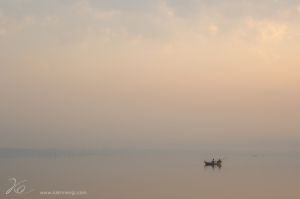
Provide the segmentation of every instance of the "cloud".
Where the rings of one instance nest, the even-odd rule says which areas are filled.
[[[169,5],[167,1],[163,0],[159,2],[159,10],[168,17],[174,17],[175,15],[174,11]]]
[[[119,16],[121,12],[120,10],[112,9],[102,9],[93,7],[93,5],[88,1],[79,1],[75,3],[74,8],[77,13],[82,17],[89,17],[97,20],[104,21],[112,20],[115,17]]]
[[[16,16],[11,16],[3,14],[0,13],[0,35],[6,35],[13,34],[21,32],[34,24],[36,20],[34,16],[28,16],[20,18],[14,17]]]
[[[246,22],[249,29],[255,30],[257,34],[259,39],[264,42],[279,42],[283,40],[288,37],[289,32],[289,28],[287,24],[283,23],[276,22],[267,20],[254,20],[253,18],[249,18]]]
[[[296,8],[299,13],[300,11],[300,6],[299,4]]]
[[[288,29],[287,25],[283,24],[274,24],[270,23],[261,28],[260,32],[261,36],[264,41],[281,41],[285,39],[288,33]]]
[[[219,32],[219,28],[216,24],[212,23],[210,24],[209,24],[208,28],[209,32],[213,35],[215,35]]]

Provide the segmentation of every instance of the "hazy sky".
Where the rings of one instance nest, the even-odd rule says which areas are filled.
[[[0,7],[0,147],[27,147],[132,148],[194,148],[222,146],[253,147],[276,146],[293,147],[300,144],[300,1],[294,0],[122,0],[0,0]]]

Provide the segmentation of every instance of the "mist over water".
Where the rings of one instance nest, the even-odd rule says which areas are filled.
[[[300,164],[300,154],[294,154],[290,155],[284,154],[256,153],[220,154],[220,156],[214,156],[206,152],[184,151],[134,151],[128,152],[120,151],[116,152],[87,154],[75,152],[63,155],[48,155],[43,152],[31,156],[15,157],[1,156],[0,183],[1,193],[7,190],[11,184],[8,179],[13,177],[20,181],[26,179],[26,188],[35,190],[21,198],[35,199],[56,197],[88,198],[92,199],[101,198],[113,199],[117,198],[132,199],[142,199],[195,198],[205,198],[216,199],[221,197],[225,199],[236,199],[241,198],[250,199],[254,198],[261,199],[269,199],[296,198],[300,196],[298,189],[300,175],[298,171]],[[52,192],[55,191],[84,191],[88,195],[60,196],[44,196],[39,192]],[[203,161],[213,158],[223,158],[223,164],[221,168],[215,167],[204,167]],[[7,198],[15,198],[15,193],[11,193]]]

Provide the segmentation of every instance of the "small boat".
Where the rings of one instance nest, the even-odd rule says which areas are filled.
[[[217,160],[219,161],[212,161],[210,162],[204,161],[205,166],[221,166],[222,164],[222,160]]]

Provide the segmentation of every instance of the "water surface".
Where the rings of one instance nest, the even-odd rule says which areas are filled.
[[[215,199],[219,198],[228,199],[265,199],[300,198],[299,188],[300,184],[300,156],[289,154],[253,154],[249,153],[239,154],[225,154],[222,168],[203,167],[203,160],[210,158],[209,154],[194,152],[119,152],[86,154],[66,153],[62,155],[58,153],[39,153],[27,152],[18,154],[18,152],[12,153],[3,152],[0,156],[1,165],[0,170],[0,185],[2,198],[20,198],[24,199],[55,198],[124,199],[195,199],[204,198]],[[7,180],[13,176],[17,181],[28,180],[24,184],[27,190],[35,189],[31,193],[23,195],[12,192],[5,196],[5,192],[13,183]],[[51,192],[58,191],[81,191],[81,195],[41,195],[41,191]]]

